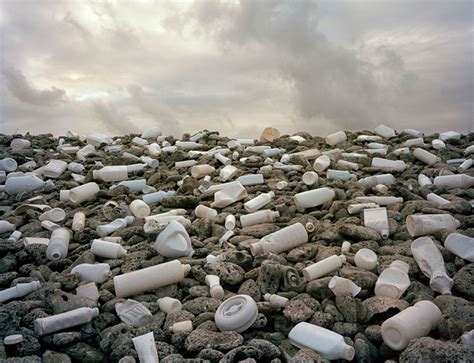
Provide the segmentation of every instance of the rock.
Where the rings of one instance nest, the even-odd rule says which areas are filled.
[[[252,346],[258,350],[262,353],[261,359],[271,360],[281,355],[280,351],[277,346],[276,346],[270,342],[262,339],[252,339],[248,344],[248,346]]]
[[[256,359],[257,361],[262,357],[262,352],[256,348],[252,346],[242,346],[233,349],[226,353],[219,363],[231,363],[237,361],[241,362],[250,359]]]
[[[42,359],[43,363],[72,363],[71,358],[67,355],[63,353],[60,353],[49,350],[47,350],[42,354]]]
[[[245,294],[250,296],[257,302],[261,300],[261,296],[260,289],[256,282],[252,279],[247,279],[249,280],[244,281],[240,287],[239,286],[238,294]]]
[[[352,224],[344,224],[339,227],[339,232],[343,235],[350,238],[355,238],[363,240],[368,240],[381,241],[381,235],[377,232],[369,228]]]
[[[474,297],[474,263],[469,263],[458,271],[453,277],[454,283],[453,288],[461,294],[472,300]]]
[[[306,305],[303,301],[299,300],[293,300],[283,309],[283,315],[291,321],[291,322],[296,323],[302,322],[308,320],[313,314],[313,310]]]
[[[205,312],[215,312],[220,304],[220,301],[209,297],[198,297],[183,304],[183,308],[189,311],[194,315],[198,315]]]
[[[375,287],[375,284],[378,278],[378,276],[372,272],[361,269],[361,268],[349,266],[343,266],[339,272],[340,276],[346,278],[350,280],[363,289],[371,289]]]
[[[324,278],[313,280],[306,284],[306,292],[316,299],[321,300],[333,297],[334,295],[328,286],[329,282],[331,279],[331,277],[324,277]]]
[[[409,306],[409,303],[403,300],[395,299],[379,296],[374,296],[363,301],[363,305],[366,312],[365,321],[370,321],[375,315],[387,312],[391,309],[395,309],[393,315],[403,310]]]
[[[270,262],[266,262],[261,265],[259,270],[259,274],[256,282],[260,289],[260,292],[263,294],[267,293],[274,294],[279,290],[281,276],[282,272],[279,264],[274,263]]]
[[[207,273],[212,274],[219,276],[221,283],[232,285],[236,285],[241,283],[244,279],[245,272],[243,268],[233,263],[218,263],[214,264],[206,264],[204,267]]]
[[[470,362],[474,361],[474,349],[469,346],[461,344],[457,344],[453,342],[436,340],[429,337],[424,337],[411,340],[407,348],[400,354],[400,363],[419,362]]]
[[[100,351],[85,343],[79,342],[67,347],[64,349],[65,353],[69,355],[73,360],[88,362],[100,362],[104,359],[104,355]]]
[[[217,350],[208,348],[205,348],[199,352],[198,357],[207,361],[214,363],[214,362],[218,362],[224,357],[224,353],[221,352]]]
[[[461,298],[449,295],[440,295],[433,301],[440,309],[443,314],[438,324],[438,328],[440,335],[446,339],[453,340],[458,339],[464,332],[473,328],[474,324],[474,305],[473,303]]]
[[[205,348],[216,349],[216,350],[225,351],[235,348],[242,344],[244,340],[241,335],[233,331],[219,332],[215,332],[199,329],[198,329],[191,332],[186,339],[185,344],[186,351],[193,352],[199,351]]]

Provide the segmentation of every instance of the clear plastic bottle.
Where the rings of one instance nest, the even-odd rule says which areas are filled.
[[[71,229],[76,232],[81,232],[85,227],[85,221],[86,217],[84,213],[82,212],[76,212],[74,215]]]
[[[26,175],[22,176],[9,177],[6,181],[5,184],[5,191],[9,194],[27,193],[41,189],[45,186],[45,182],[36,175]]]
[[[217,210],[210,208],[204,205],[198,205],[195,209],[195,215],[199,218],[206,218],[210,220],[214,220],[217,216],[218,214]]]
[[[338,132],[328,135],[325,139],[326,143],[331,146],[334,146],[339,143],[347,140],[347,136],[345,132],[343,131],[338,131]]]
[[[329,157],[330,156],[324,155],[320,156],[314,161],[313,168],[316,172],[320,173],[322,172],[330,166],[331,161]]]
[[[449,189],[462,188],[470,188],[474,186],[474,177],[464,174],[457,174],[455,175],[447,175],[439,176],[434,179],[434,184],[437,186],[444,186]]]

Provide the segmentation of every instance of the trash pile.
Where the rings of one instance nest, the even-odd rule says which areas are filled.
[[[427,136],[411,128],[399,132],[383,124],[371,131],[333,133],[324,138],[301,132],[289,136],[273,128],[264,129],[260,139],[231,139],[207,130],[178,139],[163,136],[157,127],[138,134],[111,138],[102,134],[81,135],[71,132],[57,139],[50,135],[0,135],[0,362],[223,362],[426,361],[474,361],[474,167],[474,133],[465,135],[452,131]]]

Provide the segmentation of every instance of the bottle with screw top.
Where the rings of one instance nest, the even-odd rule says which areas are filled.
[[[326,258],[303,269],[303,274],[305,278],[308,282],[323,276],[340,268],[346,262],[346,258],[344,255],[336,256],[338,255],[333,255]]]
[[[66,257],[67,256],[70,239],[70,233],[68,229],[62,228],[57,228],[52,232],[46,253],[46,256],[51,260],[58,260]]]
[[[296,223],[275,232],[265,236],[258,242],[250,245],[250,251],[254,256],[266,253],[268,252],[279,253],[290,250],[308,241],[308,235],[305,227],[300,223]]]
[[[245,203],[244,202],[244,207],[247,211],[248,212],[254,212],[263,207],[269,203],[270,203],[275,194],[273,191],[271,191],[267,193],[263,193]]]
[[[221,285],[220,284],[220,280],[218,276],[216,275],[206,275],[205,280],[206,284],[209,286],[210,292],[211,297],[215,299],[220,300],[224,297],[224,291]]]

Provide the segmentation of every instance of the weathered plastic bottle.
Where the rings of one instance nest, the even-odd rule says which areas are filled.
[[[389,235],[389,225],[388,220],[387,211],[385,207],[378,208],[374,208],[364,209],[364,223],[365,227],[367,227],[379,232],[383,239],[387,239]]]
[[[342,266],[342,264],[346,262],[346,258],[344,255],[336,256],[338,255],[333,255],[326,258],[303,269],[303,274],[305,278],[308,282],[310,281],[326,275],[331,272],[336,270]]]
[[[263,207],[269,203],[270,203],[275,194],[272,190],[268,193],[263,193],[252,199],[244,203],[244,207],[247,211],[248,212],[254,212]]]
[[[230,214],[226,216],[225,223],[224,225],[227,230],[234,230],[236,225],[236,219],[234,215]]]
[[[328,135],[325,139],[326,143],[331,146],[334,146],[339,143],[347,140],[347,136],[345,132],[343,131],[338,131],[338,132]]]
[[[267,223],[271,223],[275,221],[280,215],[278,211],[265,210],[261,210],[250,214],[240,216],[240,220],[242,227],[245,227],[258,224]]]
[[[0,234],[8,232],[11,232],[15,230],[16,226],[16,225],[5,220],[1,220],[0,223]]]
[[[212,208],[224,208],[240,200],[244,199],[247,195],[246,189],[239,183],[238,183],[221,190],[220,190],[214,194],[214,201],[211,205]]]
[[[221,285],[220,284],[220,280],[218,276],[216,275],[206,275],[205,280],[206,284],[209,286],[210,292],[211,297],[215,299],[220,300],[224,297],[224,291]]]
[[[286,181],[278,181],[275,186],[276,186],[276,189],[281,190],[285,189],[288,185],[288,182]]]
[[[99,170],[93,170],[93,179],[99,179],[106,182],[116,182],[123,181],[128,179],[128,170],[126,165],[119,165],[115,166],[106,166]]]
[[[451,233],[446,239],[444,243],[445,248],[456,255],[462,258],[471,262],[474,262],[474,238],[464,235],[457,233]]]
[[[380,136],[385,138],[389,138],[395,136],[396,136],[396,134],[395,130],[385,125],[381,124],[375,128],[374,131],[376,134]]]
[[[85,221],[86,217],[84,213],[82,212],[76,212],[74,215],[71,229],[76,232],[80,232],[80,231],[84,230],[85,226]]]
[[[64,210],[60,208],[53,208],[41,214],[38,219],[41,221],[48,220],[57,223],[62,221],[65,219],[66,215]]]
[[[371,250],[367,248],[363,248],[358,251],[357,252],[354,257],[354,261],[357,267],[367,270],[373,270],[377,265],[377,255]]]
[[[324,187],[325,188],[320,188],[311,190],[296,194],[294,197],[295,203],[298,208],[310,208],[318,206],[333,200],[335,196],[335,192],[332,189]]]
[[[101,225],[96,227],[96,231],[99,236],[103,237],[116,231],[122,228],[124,228],[134,222],[135,218],[132,216],[127,216],[124,218],[119,218],[105,225]]]
[[[195,215],[199,218],[206,218],[210,220],[214,220],[217,216],[218,214],[217,210],[210,208],[204,205],[198,205],[195,209]]]
[[[139,302],[132,299],[128,299],[124,302],[119,302],[115,304],[115,309],[117,314],[121,320],[125,323],[134,327],[140,327],[149,324],[153,320],[153,316],[149,310],[145,306]]]
[[[348,279],[337,276],[333,276],[329,282],[327,286],[331,289],[335,296],[350,295],[354,297],[361,291],[361,287],[358,286],[350,280]]]
[[[378,208],[379,206],[378,204],[372,203],[360,203],[358,204],[350,204],[347,209],[349,213],[350,214],[354,214],[369,208]]]
[[[325,155],[320,155],[315,161],[313,165],[313,169],[317,172],[320,173],[322,172],[330,166],[330,161],[331,163],[329,156]]]
[[[41,283],[38,281],[34,281],[29,283],[20,283],[13,287],[5,289],[0,292],[0,303],[3,303],[8,300],[20,298],[29,294],[41,288]]]
[[[304,184],[309,186],[313,185],[318,182],[319,179],[318,174],[312,171],[308,171],[310,172],[305,172],[302,177],[302,180]]]
[[[446,147],[445,143],[441,140],[439,139],[436,139],[432,140],[432,146],[433,148],[438,150],[445,149]]]
[[[147,194],[142,196],[143,201],[149,205],[152,204],[160,202],[163,198],[172,197],[176,195],[176,192],[173,190],[169,191],[158,191],[153,193]]]
[[[76,152],[76,158],[82,161],[86,160],[86,158],[89,154],[94,153],[96,151],[94,146],[89,144],[88,144]]]
[[[375,186],[379,184],[387,185],[391,185],[396,182],[395,181],[395,177],[391,174],[383,174],[379,175],[376,175],[368,177],[358,180],[357,184],[363,187],[370,188]]]
[[[99,298],[100,294],[95,283],[96,282],[90,282],[85,284],[81,285],[76,288],[76,294],[79,296],[86,297],[97,302]]]
[[[337,161],[336,166],[340,168],[354,170],[358,170],[359,168],[359,164],[355,163],[340,159],[340,160]]]
[[[52,232],[46,253],[46,256],[51,260],[58,260],[66,257],[67,256],[70,238],[70,233],[68,229],[62,228],[57,228]]]
[[[351,244],[350,242],[346,241],[344,241],[341,246],[341,253],[348,253],[350,252]]]
[[[458,169],[460,172],[464,172],[468,169],[473,165],[473,159],[466,159],[458,168]]]
[[[400,203],[403,203],[403,198],[401,197],[385,196],[365,196],[361,197],[356,197],[355,200],[360,202],[367,203],[374,203],[383,206]]]
[[[253,256],[264,254],[268,252],[279,253],[290,250],[308,241],[308,234],[302,223],[296,223],[280,230],[265,236],[258,242],[250,245],[250,250]]]
[[[419,146],[425,146],[424,141],[422,137],[418,138],[410,139],[404,142],[404,146],[408,147]]]
[[[96,263],[94,264],[85,263],[75,266],[71,271],[71,273],[75,273],[79,275],[80,279],[84,281],[92,281],[97,283],[101,283],[105,282],[110,275],[110,266],[106,263]]]
[[[449,214],[429,214],[425,215],[411,215],[407,216],[406,221],[406,227],[410,235],[414,237],[421,236],[432,234],[439,231],[444,230],[451,232],[456,230],[461,224],[459,221]]]
[[[100,189],[98,185],[93,182],[91,182],[74,188],[69,191],[69,200],[74,203],[80,203],[93,199]]]
[[[175,162],[175,168],[179,169],[182,168],[187,168],[192,167],[197,164],[197,161],[195,160],[185,160],[183,161]]]
[[[393,160],[376,157],[375,156],[372,160],[372,165],[371,163],[372,168],[385,169],[393,169],[399,171],[404,171],[407,167],[404,161],[400,160]]]
[[[170,284],[177,283],[183,280],[186,274],[191,269],[190,265],[183,265],[179,260],[175,260],[135,271],[113,277],[114,285],[117,298],[118,297],[126,297],[135,295],[149,290],[153,290]]]
[[[105,258],[116,259],[124,256],[127,252],[120,244],[106,241],[98,239],[94,239],[91,246],[91,251],[94,255]]]
[[[426,199],[429,201],[431,201],[441,206],[450,203],[450,201],[443,198],[434,193],[429,193],[428,195],[427,193]]]
[[[401,260],[396,260],[391,263],[389,267],[382,271],[376,282],[375,289],[375,295],[388,297],[394,299],[399,299],[408,288],[410,285],[410,280],[408,274],[409,269],[409,265]]]
[[[451,289],[454,281],[447,275],[443,257],[431,238],[427,237],[420,237],[412,242],[411,247],[412,254],[420,269],[426,276],[430,278],[430,286],[433,290],[443,294],[451,294]]]
[[[176,299],[169,297],[164,297],[157,300],[160,310],[167,314],[174,312],[180,311],[182,309],[182,305],[180,301]]]
[[[275,294],[271,294],[267,293],[265,294],[264,295],[264,300],[270,302],[271,305],[279,307],[284,307],[289,304],[289,299],[286,298],[282,296]]]
[[[246,174],[248,175],[243,175],[237,178],[237,181],[241,183],[244,186],[256,185],[265,183],[264,182],[264,178],[262,174]]]
[[[153,332],[151,332],[132,338],[133,344],[138,356],[138,358],[140,363],[158,363],[159,361],[156,345]]]
[[[460,188],[470,188],[474,186],[474,177],[464,174],[458,174],[456,175],[449,175],[439,176],[434,179],[434,184],[437,186],[444,186],[449,189]]]
[[[16,161],[14,159],[10,158],[5,158],[1,160],[0,161],[0,170],[2,170],[8,172],[12,172],[16,170],[17,170],[18,165]]]
[[[146,138],[151,138],[155,139],[163,134],[160,128],[156,127],[152,127],[146,130],[141,134],[141,138],[148,139]]]
[[[407,134],[416,138],[422,138],[424,135],[424,133],[417,130],[411,129],[405,129],[404,128],[403,133]]]
[[[428,335],[431,330],[437,327],[438,323],[441,318],[442,314],[439,308],[433,303],[426,300],[422,300],[385,321],[381,327],[382,337],[386,345],[392,349],[397,351],[401,351],[407,347],[410,340]]]
[[[9,237],[8,236],[7,242],[13,243],[18,241],[21,238],[22,234],[23,233],[17,230],[13,232],[12,233]]]
[[[5,191],[9,194],[16,194],[25,192],[27,193],[41,189],[45,186],[45,182],[36,175],[25,175],[23,176],[17,176],[8,178],[5,183]]]
[[[22,150],[27,149],[31,147],[31,142],[28,140],[26,139],[16,138],[11,141],[10,146],[12,150]]]
[[[183,225],[176,221],[171,221],[163,231],[159,234],[153,247],[161,255],[166,257],[175,258],[187,256],[190,257],[193,255],[194,251],[191,244],[191,240],[186,230]]]
[[[342,170],[328,169],[326,173],[326,177],[328,180],[335,179],[345,180],[349,180],[354,179],[352,180],[357,180],[357,176],[356,175],[349,172],[350,171]]]
[[[431,153],[426,150],[420,148],[416,148],[413,152],[413,156],[417,159],[423,162],[428,165],[432,165],[441,161],[441,159],[437,156]]]
[[[74,162],[70,162],[68,165],[68,170],[69,170],[75,173],[82,173],[85,169],[85,168],[82,164]]]
[[[99,316],[99,309],[97,308],[82,307],[77,309],[76,309],[59,314],[42,318],[37,319],[33,321],[34,328],[36,333],[41,336],[76,326],[88,323],[95,317]]]
[[[144,218],[150,215],[150,207],[143,200],[137,199],[130,204],[130,210],[133,215],[138,218]]]
[[[248,295],[240,294],[241,295],[236,295],[222,302],[216,311],[214,319],[217,326],[221,331],[233,331],[240,333],[246,330],[256,321],[258,314],[258,308],[253,298]]]
[[[170,326],[169,330],[174,334],[183,333],[188,333],[192,332],[193,328],[192,321],[190,320],[187,320],[183,321],[177,322]]]
[[[344,359],[350,361],[354,358],[355,352],[353,347],[345,343],[343,336],[332,331],[319,326],[304,322],[299,323],[290,331],[288,336],[292,344],[300,348],[304,348],[314,350],[324,358],[330,360]]]
[[[197,179],[202,178],[207,175],[214,173],[215,169],[215,168],[207,164],[202,164],[204,165],[197,165],[193,166],[190,170],[192,177]]]
[[[420,173],[418,176],[418,182],[420,186],[420,187],[424,187],[430,185],[432,185],[432,181],[425,175]]]

